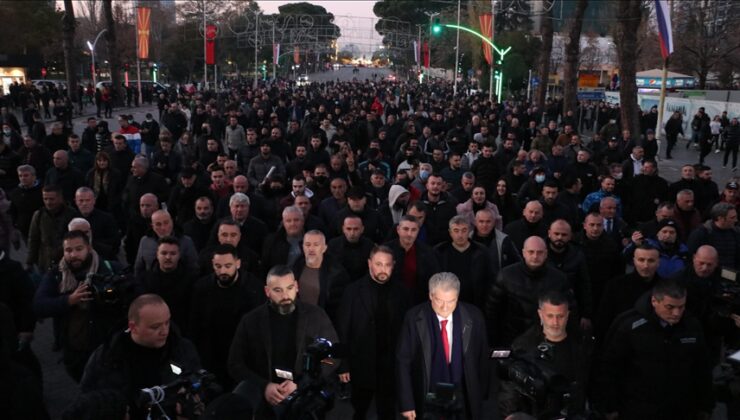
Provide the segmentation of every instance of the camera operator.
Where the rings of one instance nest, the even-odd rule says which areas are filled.
[[[638,299],[633,309],[623,313],[614,321],[606,337],[599,374],[598,401],[609,419],[708,419],[713,410],[712,377],[708,354],[700,323],[690,314],[685,313],[686,301],[686,288],[676,280],[659,280],[652,290]]]
[[[721,288],[722,278],[722,269],[719,265],[719,258],[717,250],[712,245],[702,245],[697,250],[692,259],[692,263],[676,274],[675,278],[687,288],[687,311],[697,318],[702,324],[706,341],[710,351],[710,356],[713,366],[720,360],[723,338],[727,344],[737,340],[740,317],[737,310],[733,311],[731,307],[718,313],[718,309],[725,309],[718,307],[716,296]]]
[[[238,326],[229,352],[228,362],[230,374],[235,381],[244,381],[252,388],[251,403],[256,406],[256,419],[271,419],[277,417],[272,407],[277,406],[296,390],[303,371],[302,361],[307,339],[322,337],[333,342],[337,342],[337,335],[326,313],[320,307],[297,300],[298,284],[291,269],[286,266],[279,265],[272,268],[268,273],[264,290],[269,300],[267,304],[256,308],[244,316]],[[329,378],[335,370],[334,366],[324,365],[322,369],[322,377]]]
[[[562,406],[563,401],[551,398],[547,400],[545,406],[535,407],[519,392],[515,389],[513,382],[503,382],[499,400],[502,416],[521,411],[525,411],[539,418],[549,418],[549,415],[556,415],[566,408],[568,415],[582,414],[585,409],[585,395],[592,347],[590,339],[582,337],[575,329],[572,333],[566,328],[570,314],[568,296],[558,291],[548,291],[540,295],[538,313],[541,325],[534,325],[512,343],[512,353],[522,358],[532,360],[538,360],[556,374],[564,376],[568,384],[567,391],[571,394],[566,407]],[[544,359],[542,348],[547,349]]]
[[[195,372],[200,368],[200,362],[194,346],[190,341],[180,336],[175,328],[170,328],[170,311],[166,303],[160,296],[153,294],[145,294],[136,298],[131,304],[128,311],[128,328],[117,332],[92,354],[85,368],[81,383],[81,391],[85,393],[107,389],[117,390],[127,397],[129,408],[129,418],[133,420],[146,418],[146,409],[137,405],[141,389],[173,382],[180,376],[171,365],[175,365],[183,374]],[[176,414],[174,404],[166,404],[162,407],[172,419]]]
[[[77,383],[80,379],[85,365],[92,351],[104,341],[108,332],[118,325],[123,325],[125,318],[125,308],[118,313],[93,302],[94,295],[87,277],[92,274],[111,275],[119,271],[120,267],[118,263],[101,259],[91,246],[88,235],[81,231],[70,231],[65,234],[63,240],[63,258],[58,265],[58,269],[49,271],[43,278],[34,298],[34,310],[39,318],[54,317],[59,318],[61,342],[64,363],[68,373]]]

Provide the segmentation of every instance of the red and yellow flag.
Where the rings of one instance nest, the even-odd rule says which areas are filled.
[[[146,7],[139,7],[137,10],[137,25],[138,47],[138,58],[141,60],[147,60],[149,55],[149,41],[150,25],[151,9]]]

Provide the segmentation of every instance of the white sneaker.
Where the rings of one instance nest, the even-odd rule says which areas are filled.
[[[715,152],[715,154],[720,153],[720,149],[716,149]]]

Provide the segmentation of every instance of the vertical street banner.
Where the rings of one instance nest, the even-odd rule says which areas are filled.
[[[479,16],[480,23],[481,27],[481,32],[486,38],[491,39],[492,37],[492,17],[491,13],[486,13]],[[493,61],[493,57],[492,50],[491,46],[485,42],[482,42],[485,59],[488,64],[492,65]]]
[[[151,9],[146,7],[139,7],[137,10],[137,26],[138,48],[138,58],[141,60],[147,60],[149,55],[149,41]]]
[[[274,45],[273,43],[273,63],[274,65],[278,65],[279,63],[280,49],[280,45],[279,43],[275,43]]]
[[[655,7],[657,24],[659,31],[659,39],[662,58],[665,60],[674,51],[674,47],[672,33],[672,27],[670,13],[670,8],[667,0],[655,0]]]
[[[430,66],[430,55],[429,46],[427,41],[425,41],[423,45],[423,57],[424,67],[429,68]]]
[[[293,56],[294,64],[300,64],[300,51],[299,47],[295,47]]]
[[[215,40],[217,36],[218,31],[216,25],[207,25],[205,33],[206,41],[206,65],[215,65]]]
[[[420,62],[419,45],[417,41],[413,41],[414,55],[415,62],[418,66]]]

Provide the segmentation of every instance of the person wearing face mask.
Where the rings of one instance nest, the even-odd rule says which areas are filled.
[[[525,206],[527,202],[539,199],[542,194],[542,190],[547,179],[547,168],[540,166],[535,166],[530,173],[528,180],[522,184],[517,194],[517,198],[520,208]]]
[[[229,389],[235,384],[228,373],[227,360],[232,339],[242,316],[258,306],[265,300],[259,294],[261,282],[243,268],[236,248],[229,244],[221,244],[214,249],[212,260],[213,273],[200,278],[193,287],[190,314],[188,324],[189,336],[196,346],[204,368],[216,375],[218,383]]]

